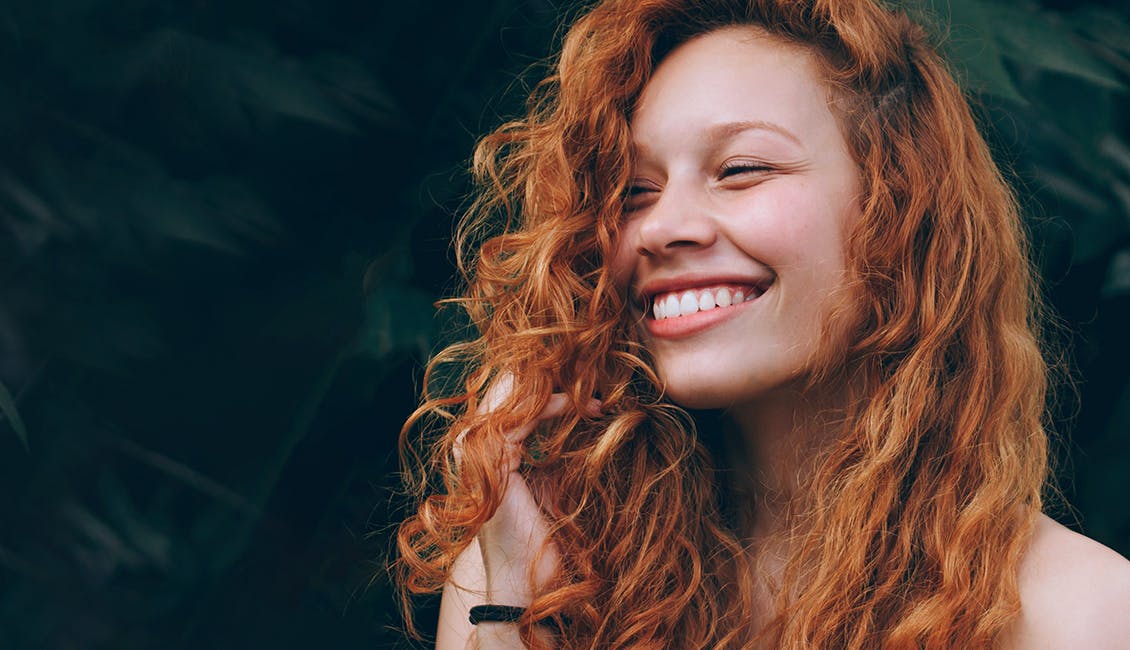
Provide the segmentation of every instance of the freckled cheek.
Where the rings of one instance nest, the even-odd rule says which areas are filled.
[[[797,185],[794,191],[762,196],[760,200],[740,211],[741,216],[734,220],[736,239],[755,257],[772,266],[810,265],[828,263],[838,264],[842,261],[845,220],[840,210],[835,209],[833,199],[826,202],[806,191],[807,185]]]
[[[735,242],[751,257],[778,270],[810,262],[815,246],[819,246],[818,238],[826,237],[826,233],[821,233],[819,228],[791,209],[780,209],[756,214],[737,222],[736,227],[732,230]]]

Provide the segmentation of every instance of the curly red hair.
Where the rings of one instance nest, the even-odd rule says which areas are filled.
[[[524,118],[504,125],[480,141],[472,166],[480,188],[458,232],[459,264],[468,284],[456,303],[468,312],[478,337],[443,350],[428,364],[423,402],[402,431],[402,451],[419,507],[399,528],[397,569],[407,611],[412,594],[439,591],[455,560],[494,511],[505,486],[497,471],[505,432],[534,418],[554,391],[565,392],[578,407],[599,394],[605,413],[596,419],[578,413],[541,428],[529,441],[524,469],[545,511],[563,566],[537,597],[523,622],[523,637],[533,645],[532,620],[568,618],[567,647],[739,647],[762,641],[781,648],[941,648],[993,646],[1019,611],[1017,572],[1047,482],[1046,393],[1048,369],[1039,346],[1037,296],[1016,204],[979,133],[960,89],[916,22],[871,0],[605,0],[579,19],[567,33],[554,73],[536,88]],[[790,510],[793,537],[773,613],[756,610],[750,561],[707,428],[661,397],[662,390],[604,263],[616,239],[631,168],[629,124],[632,108],[660,59],[680,44],[721,27],[749,25],[813,54],[863,180],[862,216],[848,234],[851,309],[831,316],[827,332],[850,320],[853,336],[846,346],[826,346],[810,380],[844,382],[852,392],[840,435],[817,455],[803,501]],[[504,372],[521,378],[506,404],[488,414],[476,410],[488,386]],[[458,469],[451,454],[458,432],[467,432]]]

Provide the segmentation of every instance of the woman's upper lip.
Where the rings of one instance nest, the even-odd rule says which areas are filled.
[[[759,287],[763,290],[773,283],[775,275],[768,271],[762,273],[738,274],[692,273],[674,276],[653,278],[637,285],[634,297],[639,304],[644,305],[655,295],[663,293],[722,285],[746,285]]]

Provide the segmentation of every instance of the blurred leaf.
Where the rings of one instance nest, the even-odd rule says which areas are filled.
[[[435,340],[436,332],[433,298],[421,291],[407,286],[383,285],[378,287],[366,298],[364,327],[358,340],[357,351],[362,354],[371,356],[376,359],[383,359],[393,352],[402,350],[414,352],[425,358]]]
[[[6,207],[2,213],[5,218],[5,223],[19,245],[20,251],[25,257],[33,257],[49,241],[52,235],[67,229],[66,224],[57,216],[53,207],[25,183],[7,173],[0,173],[0,206]]]
[[[12,395],[4,384],[0,382],[0,412],[8,422],[26,450],[30,451],[27,433],[22,420],[20,416],[14,399]]]
[[[1067,24],[1053,24],[1047,15],[1042,12],[1021,9],[1003,4],[993,5],[992,15],[993,33],[1004,55],[1020,63],[1077,77],[1103,87],[1124,90],[1125,86],[1109,68],[1082,48]]]
[[[189,180],[172,177],[158,157],[89,125],[73,122],[69,125],[96,147],[85,161],[66,160],[50,151],[41,153],[35,160],[33,185],[41,188],[42,209],[26,214],[38,224],[37,236],[70,239],[80,235],[95,242],[104,256],[120,259],[143,258],[162,250],[168,242],[186,242],[230,254],[242,253],[246,242],[263,243],[274,240],[280,228],[265,202],[239,178],[208,176]],[[0,186],[15,202],[17,189],[30,196],[31,190],[0,178]]]
[[[388,121],[395,114],[397,109],[391,96],[372,73],[361,65],[355,58],[330,53],[313,57],[306,66],[311,75],[320,81],[325,92],[340,106],[352,114],[376,123]]]
[[[1073,13],[1068,17],[1071,23],[1099,42],[1130,56],[1130,25],[1124,16],[1108,8],[1094,7],[1087,7]]]
[[[1102,289],[1104,297],[1108,299],[1130,293],[1130,250],[1124,249],[1116,253],[1112,258],[1107,270],[1107,274]]]
[[[128,568],[135,568],[144,564],[144,558],[127,543],[114,527],[90,510],[75,501],[64,505],[63,515],[84,540],[71,549],[79,557],[83,563],[92,569],[91,573],[104,580],[121,566]]]
[[[1106,212],[1108,207],[1104,197],[1093,190],[1085,186],[1078,180],[1060,170],[1040,165],[1037,170],[1040,180],[1060,198],[1071,203],[1080,208],[1084,214],[1102,214]]]
[[[65,288],[70,295],[70,300],[59,306],[58,321],[45,330],[52,334],[54,356],[115,375],[126,369],[125,363],[157,358],[167,350],[167,341],[163,339],[155,313],[145,305],[126,299],[101,299],[97,296],[84,295],[84,291],[93,292],[95,287],[74,286]]]
[[[994,37],[992,15],[985,3],[975,0],[925,0],[926,7],[947,31],[942,46],[944,52],[955,67],[963,87],[969,90],[988,93],[1022,105],[1027,104],[1027,100],[1017,86],[1010,73],[1003,63],[1002,54]]]
[[[1101,139],[1099,146],[1101,152],[1107,159],[1115,164],[1115,170],[1128,180],[1130,180],[1130,146],[1127,146],[1126,142],[1113,133],[1107,132]]]
[[[99,486],[106,517],[119,533],[122,539],[150,566],[163,570],[170,566],[170,557],[173,541],[167,533],[154,526],[143,513],[139,511],[130,496],[128,490],[112,471],[107,470],[100,475]]]
[[[1060,167],[1067,173],[1100,188],[1111,178],[1109,167],[1099,154],[1098,148],[1102,138],[1116,128],[1120,112],[1109,91],[1076,77],[1061,75],[1037,75],[1028,86],[1038,108],[1029,116],[1020,116],[1033,120],[1033,128],[1044,142],[1028,156],[1036,163]],[[1049,146],[1053,151],[1041,151],[1042,146]]]
[[[176,48],[185,50],[183,56],[193,60],[199,70],[208,72],[208,76],[197,80],[223,84],[248,104],[268,113],[275,113],[318,123],[347,132],[355,132],[356,128],[348,116],[329,99],[323,89],[298,61],[278,54],[265,44],[259,52],[209,40],[186,32],[169,30],[157,33],[156,38],[172,42]]]
[[[1122,181],[1115,181],[1112,185],[1112,191],[1122,207],[1122,214],[1126,217],[1128,226],[1130,223],[1130,185]]]
[[[1060,171],[1044,167],[1038,167],[1036,171],[1042,184],[1061,200],[1079,208],[1071,213],[1075,216],[1069,222],[1072,234],[1073,262],[1083,263],[1097,258],[1107,253],[1127,227],[1120,219],[1113,218],[1105,197],[1085,186],[1075,178]]]
[[[121,436],[115,436],[109,440],[110,444],[127,456],[152,468],[174,482],[182,484],[208,497],[217,503],[253,518],[261,516],[262,512],[257,506],[238,493],[208,476],[181,462],[137,444]]]
[[[1127,462],[1130,457],[1130,436],[1126,435],[1130,428],[1130,383],[1114,388],[1114,401],[1110,412],[1103,425],[1100,438],[1094,442],[1093,452],[1083,462],[1089,467],[1080,491],[1080,506],[1086,516],[1087,532],[1099,540],[1124,540],[1130,532],[1130,512],[1121,496],[1130,493],[1130,472]]]
[[[130,193],[123,196],[137,215],[139,228],[165,239],[193,243],[215,250],[234,254],[242,252],[238,239],[266,240],[273,229],[269,212],[258,197],[233,178],[209,178],[190,183],[178,181],[161,176],[155,176],[150,183],[130,188]]]

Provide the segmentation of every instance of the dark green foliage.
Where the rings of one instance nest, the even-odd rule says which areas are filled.
[[[551,49],[562,16],[577,9],[540,0],[508,0],[491,3],[274,2],[22,0],[0,4],[0,280],[0,648],[385,647],[401,638],[383,560],[403,503],[396,495],[395,436],[415,400],[420,366],[445,331],[431,304],[454,286],[448,246],[454,216],[468,188],[464,168],[476,136],[520,110],[529,69]],[[954,66],[977,96],[996,151],[1025,197],[1049,295],[1065,321],[1064,338],[1074,346],[1082,406],[1062,408],[1065,489],[1088,534],[1130,553],[1130,513],[1120,497],[1130,492],[1130,347],[1124,328],[1130,320],[1130,40],[1126,12],[1101,1],[1072,5],[954,0],[934,6],[948,22]]]

